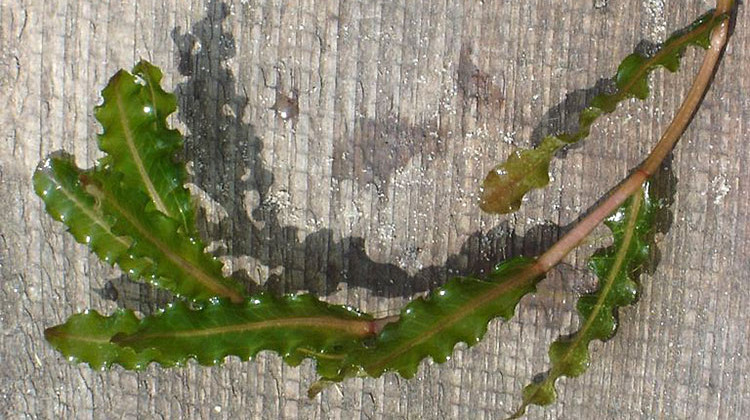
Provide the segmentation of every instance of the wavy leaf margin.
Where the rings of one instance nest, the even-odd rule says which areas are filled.
[[[204,251],[205,245],[196,233],[192,200],[189,193],[182,184],[186,172],[184,162],[176,160],[175,152],[183,143],[178,131],[167,128],[166,116],[175,110],[175,95],[167,94],[157,85],[161,78],[161,70],[142,60],[134,69],[135,76],[122,70],[116,73],[103,91],[104,104],[97,108],[97,116],[105,129],[98,139],[101,149],[107,153],[92,169],[84,170],[77,167],[71,155],[61,152],[53,153],[37,167],[32,180],[36,192],[44,201],[48,213],[55,219],[64,223],[79,243],[88,245],[103,261],[117,265],[134,279],[141,279],[191,300],[203,301],[216,297],[228,298],[236,303],[244,301],[243,285],[223,275],[220,261]]]
[[[93,310],[71,316],[66,323],[45,329],[45,337],[60,352],[73,360],[87,363],[94,369],[107,368],[114,364],[130,369],[143,369],[151,363],[157,363],[164,367],[182,366],[192,359],[205,366],[217,365],[231,355],[247,360],[264,350],[276,351],[290,365],[295,366],[308,357],[316,360],[318,371],[329,376],[338,375],[341,358],[336,355],[362,345],[363,339],[374,334],[375,324],[370,316],[356,311],[350,307],[327,304],[308,294],[277,297],[262,292],[239,305],[223,300],[213,300],[197,310],[180,300],[157,313],[139,320],[131,310],[120,310],[109,316],[103,316]]]
[[[581,326],[575,333],[558,339],[549,347],[550,370],[523,389],[523,402],[511,418],[520,418],[525,412],[527,407],[532,404],[544,406],[553,403],[556,399],[555,383],[561,376],[578,377],[589,367],[588,345],[594,340],[607,341],[615,335],[617,328],[617,308],[633,304],[637,300],[639,288],[639,277],[647,268],[655,249],[654,236],[657,232],[656,219],[662,212],[667,211],[668,202],[657,198],[648,180],[639,193],[632,196],[604,222],[611,231],[614,239],[613,245],[594,254],[589,261],[589,268],[600,278],[597,290],[579,297],[577,305]]]

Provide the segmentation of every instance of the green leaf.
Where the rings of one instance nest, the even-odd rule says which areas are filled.
[[[233,355],[245,360],[264,350],[270,350],[280,354],[289,365],[297,365],[306,358],[317,359],[319,372],[329,376],[337,374],[341,360],[336,354],[361,345],[362,339],[373,334],[372,318],[348,307],[329,305],[310,295],[293,295],[277,298],[267,294],[259,294],[238,305],[222,300],[212,300],[199,309],[190,309],[186,303],[179,301],[157,314],[138,320],[131,311],[119,311],[109,317],[104,317],[95,312],[74,315],[64,324],[45,330],[47,339],[66,356],[87,363],[96,368],[118,364],[128,369],[143,368],[153,361],[167,367],[184,365],[188,359],[195,358],[202,366],[219,364],[226,356]]]
[[[151,360],[158,357],[157,352],[152,350],[141,352],[112,343],[111,338],[117,334],[136,332],[139,321],[132,311],[120,309],[108,317],[103,316],[94,311],[89,311],[71,316],[66,323],[45,330],[45,337],[50,344],[61,353],[72,361],[80,361],[88,363],[94,369],[108,368],[113,364],[117,364],[129,369],[141,369],[146,367]]]
[[[695,45],[705,49],[709,48],[709,39],[712,29],[726,19],[726,15],[714,16],[713,10],[702,16],[686,28],[675,33],[651,56],[645,56],[639,52],[631,54],[622,61],[614,78],[616,87],[613,93],[602,93],[593,98],[589,107],[580,112],[577,132],[562,133],[544,138],[540,145],[533,149],[517,150],[511,153],[507,160],[490,171],[482,184],[480,207],[487,213],[509,213],[517,210],[520,206],[522,199],[530,190],[546,186],[549,181],[548,172],[550,162],[556,152],[569,144],[575,143],[587,137],[594,122],[602,115],[613,112],[619,103],[630,98],[646,99],[649,95],[648,78],[651,72],[661,66],[672,72],[678,71],[680,59],[689,45]]]
[[[99,148],[107,154],[98,164],[122,175],[122,182],[130,188],[137,188],[150,198],[149,205],[144,211],[156,210],[178,221],[186,234],[196,236],[194,211],[188,190],[184,186],[186,173],[184,164],[175,160],[175,154],[182,150],[183,141],[179,131],[168,128],[166,118],[177,109],[175,95],[165,93],[159,84],[162,77],[161,70],[143,60],[133,68],[133,75],[123,70],[115,74],[102,92],[104,103],[96,109],[96,116],[105,131],[98,137]]]
[[[203,252],[203,242],[181,234],[178,222],[158,212],[143,212],[149,199],[136,190],[126,190],[122,188],[117,176],[108,171],[99,169],[84,171],[77,168],[70,155],[58,154],[48,158],[36,171],[33,180],[37,194],[43,198],[48,212],[56,219],[65,223],[78,242],[89,245],[98,256],[111,264],[116,264],[132,277],[145,279],[155,285],[195,300],[205,300],[215,296],[229,297],[236,302],[243,300],[240,285],[222,275],[220,262],[212,256]]]
[[[518,149],[512,152],[504,163],[495,167],[486,177],[482,186],[482,200],[480,204],[481,208],[487,212],[509,213],[519,209],[524,195],[530,190],[543,187],[549,183],[549,165],[553,156],[565,143],[554,136],[547,136],[536,149]]]
[[[435,362],[442,363],[448,359],[457,343],[464,342],[471,346],[480,341],[486,331],[489,321],[498,317],[508,319],[512,317],[515,307],[523,296],[535,290],[535,284],[544,277],[534,259],[524,258],[514,258],[497,266],[486,280],[464,277],[455,278],[433,292],[425,299],[415,299],[403,309],[398,322],[388,324],[371,344],[351,352],[345,364],[344,377],[353,369],[361,367],[367,374],[377,377],[386,371],[396,371],[406,378],[412,377],[417,371],[419,363],[426,357],[431,357]]]
[[[654,220],[658,213],[666,208],[664,203],[641,191],[633,196],[604,222],[613,233],[614,241],[613,245],[594,254],[589,263],[589,267],[595,272],[599,279],[599,287],[595,292],[584,295],[579,299],[577,307],[581,321],[580,329],[573,334],[559,339],[550,346],[549,352],[551,367],[549,371],[524,389],[523,396],[523,403],[513,417],[521,417],[529,404],[546,405],[556,400],[555,382],[560,376],[577,377],[588,368],[589,362],[588,346],[591,341],[596,340],[606,341],[615,334],[617,326],[617,308],[635,303],[638,292],[638,276],[645,270],[654,246],[653,238],[656,231]],[[648,181],[643,187],[649,192]]]
[[[229,298],[235,303],[243,301],[242,285],[222,275],[221,263],[211,255],[204,252],[205,246],[196,233],[190,194],[182,185],[185,172],[184,163],[173,161],[174,150],[182,144],[179,132],[166,128],[165,116],[174,111],[174,97],[164,93],[158,85],[162,74],[154,67],[142,61],[134,70],[140,80],[120,70],[104,90],[105,103],[98,110],[97,114],[106,130],[99,138],[101,149],[108,153],[93,169],[84,171],[76,167],[71,156],[59,152],[52,155],[37,168],[33,180],[36,192],[45,202],[47,211],[56,219],[64,223],[79,243],[87,244],[103,260],[117,265],[134,279],[142,279],[192,300],[205,300],[215,297]],[[158,210],[163,204],[165,211]]]
[[[117,235],[112,230],[112,220],[102,213],[94,198],[85,191],[80,179],[83,173],[74,163],[72,156],[58,151],[40,163],[33,176],[33,183],[35,191],[45,202],[47,211],[54,219],[65,223],[69,231],[79,243],[88,244],[96,255],[101,259],[111,264],[118,263],[128,260],[128,265],[134,263],[127,252],[133,242],[130,238]]]
[[[233,280],[223,276],[221,262],[204,251],[205,246],[199,239],[182,234],[179,222],[159,212],[144,212],[143,209],[148,206],[148,198],[137,190],[125,189],[116,177],[106,172],[94,171],[86,179],[86,189],[97,198],[97,204],[103,212],[113,220],[112,231],[131,238],[134,242],[129,250],[131,255],[147,259],[151,267],[120,265],[128,274],[144,278],[158,286],[194,300],[205,300],[215,297],[226,297],[237,303],[243,300],[242,287]]]

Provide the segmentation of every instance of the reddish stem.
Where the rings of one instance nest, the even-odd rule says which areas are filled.
[[[691,120],[709,86],[728,38],[729,21],[725,20],[711,32],[710,45],[699,70],[683,102],[659,141],[641,165],[616,187],[608,197],[597,206],[549,249],[539,257],[529,270],[545,273],[557,264],[583,241],[608,215],[612,213],[641,188],[644,182],[653,175],[676,144]],[[389,323],[398,321],[399,316],[389,316],[372,321],[372,331],[377,334]],[[715,17],[729,12],[733,6],[733,0],[718,0]]]

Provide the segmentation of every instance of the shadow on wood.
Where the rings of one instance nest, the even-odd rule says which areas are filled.
[[[190,32],[182,33],[178,27],[171,33],[179,54],[178,71],[188,79],[175,88],[179,103],[178,117],[190,130],[186,136],[185,157],[194,167],[193,181],[227,212],[228,216],[214,225],[204,212],[199,219],[200,229],[209,238],[230,238],[217,255],[248,255],[267,267],[284,267],[282,274],[273,274],[260,285],[251,273],[240,270],[232,275],[244,282],[250,292],[263,289],[279,294],[305,290],[320,296],[334,294],[339,283],[370,290],[374,295],[410,297],[442,285],[450,277],[460,275],[483,275],[498,262],[517,255],[538,255],[556,241],[566,229],[552,224],[537,225],[519,237],[506,221],[486,232],[476,231],[464,241],[459,252],[448,257],[444,264],[426,267],[413,275],[394,264],[373,261],[366,253],[364,237],[349,237],[338,239],[332,229],[322,229],[306,235],[303,241],[298,240],[299,227],[281,224],[276,207],[264,205],[274,180],[261,155],[264,145],[251,125],[242,121],[249,98],[238,91],[236,79],[225,63],[236,54],[234,36],[223,29],[222,24],[229,14],[229,7],[223,2],[210,1],[205,18],[194,24]],[[467,107],[488,108],[492,104],[502,106],[502,91],[470,59],[470,46],[463,45],[458,73],[459,91]],[[559,104],[550,108],[532,134],[532,141],[539,141],[544,135],[570,130],[577,122],[577,116],[593,96],[609,88],[611,80],[601,79],[594,87],[574,91]],[[139,309],[146,313],[156,310],[171,299],[167,293],[153,290],[147,285],[133,284],[124,276],[107,283],[98,293],[106,299],[117,301],[120,306]],[[372,166],[371,177],[361,182],[374,182],[380,188],[391,173],[406,164],[408,159],[393,159],[384,164],[375,161],[394,157],[375,155],[363,163]],[[400,124],[379,136],[413,136],[426,133],[426,128]],[[241,198],[248,190],[257,192],[260,205],[253,209],[246,209]],[[403,152],[417,146],[393,140],[390,147],[399,149],[397,156],[409,158]],[[663,193],[674,192],[674,178],[666,165],[666,173],[658,178],[668,180]],[[349,177],[354,176],[343,169],[347,164],[334,160],[334,176]]]

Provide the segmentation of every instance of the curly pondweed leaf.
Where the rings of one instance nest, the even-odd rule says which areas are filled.
[[[509,213],[518,210],[524,197],[530,190],[545,187],[549,182],[549,165],[556,152],[569,144],[575,143],[588,136],[592,125],[600,116],[614,111],[619,103],[630,98],[646,99],[649,95],[648,78],[651,72],[661,66],[672,72],[677,72],[680,60],[688,46],[694,45],[707,50],[711,31],[725,19],[727,15],[715,15],[712,11],[700,17],[688,27],[673,34],[659,48],[653,55],[645,56],[639,52],[632,53],[622,61],[614,78],[616,90],[611,93],[602,93],[593,98],[589,106],[580,113],[577,131],[570,133],[562,133],[545,137],[537,148],[513,151],[505,162],[493,168],[487,175],[482,183],[480,205],[483,211],[491,213]]]
[[[162,74],[158,68],[145,61],[141,61],[133,69],[133,75],[121,69],[112,77],[102,93],[103,103],[96,108],[96,117],[103,127],[103,132],[98,138],[99,148],[107,154],[98,164],[122,175],[122,182],[132,188],[138,188],[150,198],[150,204],[144,211],[156,210],[176,220],[187,235],[196,236],[194,210],[188,190],[184,186],[186,175],[185,164],[175,160],[175,154],[182,150],[183,140],[181,134],[176,130],[168,128],[166,118],[176,110],[176,96],[165,92],[160,85]]]
[[[534,259],[517,257],[500,264],[483,280],[467,277],[458,277],[451,280],[442,287],[433,291],[428,297],[414,300],[402,310],[398,321],[387,325],[373,342],[350,353],[344,365],[348,372],[360,368],[370,376],[377,377],[387,371],[397,372],[407,379],[416,374],[420,361],[429,356],[437,363],[445,362],[453,352],[455,345],[462,341],[471,346],[479,342],[486,332],[488,323],[498,317],[509,319],[513,316],[515,307],[523,296],[535,290],[535,286],[544,276]]]
[[[546,374],[526,387],[523,392],[523,403],[512,418],[517,418],[523,415],[529,404],[548,405],[556,400],[555,381],[562,376],[575,377],[581,375],[589,366],[588,345],[593,340],[607,341],[615,334],[617,326],[617,308],[635,303],[638,292],[638,277],[645,269],[655,245],[653,241],[656,230],[654,220],[658,213],[666,208],[665,202],[654,197],[650,192],[649,182],[645,182],[643,191],[632,196],[614,213],[604,222],[612,232],[614,239],[613,245],[594,254],[588,263],[599,279],[599,287],[595,292],[581,296],[576,304],[582,326],[573,334],[559,339],[550,346],[549,353],[551,368]]]
[[[485,212],[498,213],[507,213],[515,211],[520,207],[523,198],[530,190],[546,186],[549,182],[549,165],[556,152],[567,143],[554,136],[549,136],[544,138],[541,144],[533,149],[518,149],[513,151],[504,163],[495,167],[486,177],[482,185],[482,194],[480,206]]]
[[[127,122],[139,121],[130,128],[140,136],[132,141],[135,152],[146,171],[154,171],[157,180],[145,188],[143,179],[135,176],[138,165],[128,161],[128,154],[121,150],[128,141],[127,136],[113,136],[108,128],[99,139],[103,149],[111,153],[102,158],[94,169],[80,170],[69,155],[60,152],[52,154],[36,170],[33,179],[35,190],[44,201],[48,212],[67,226],[78,242],[86,244],[104,261],[116,265],[136,279],[140,278],[192,300],[205,300],[215,297],[228,298],[235,302],[243,301],[242,285],[222,275],[221,263],[211,255],[204,252],[205,246],[195,232],[191,197],[182,185],[174,185],[184,174],[184,164],[172,161],[173,146],[181,144],[178,132],[166,128],[163,115],[174,110],[173,101],[163,97],[161,89],[153,85],[161,77],[158,69],[142,61],[136,68],[149,82],[140,85],[133,76],[121,71],[114,76],[105,90],[105,97],[118,97],[115,93],[126,88],[131,93],[122,97],[139,103],[137,107],[105,105],[98,109],[102,120],[117,119],[122,107],[128,116],[119,116]],[[169,203],[166,213],[155,209],[153,190],[163,195],[162,203]],[[150,113],[160,117],[135,117],[130,114],[144,114],[142,103],[153,104]],[[160,99],[150,102],[144,100],[151,97]]]
[[[95,311],[87,311],[83,313],[72,315],[64,324],[49,328],[45,330],[45,338],[54,348],[71,360],[85,362],[95,369],[107,368],[114,364],[120,365],[128,369],[140,369],[146,367],[151,360],[158,357],[158,352],[153,350],[140,352],[111,342],[111,338],[117,334],[136,332],[140,321],[131,310],[120,309],[110,316],[103,316]]]
[[[243,300],[242,287],[233,280],[223,276],[221,262],[213,256],[205,252],[202,241],[182,234],[179,222],[159,212],[142,212],[149,203],[148,197],[138,191],[123,188],[116,178],[105,172],[94,171],[84,177],[86,190],[96,198],[101,211],[113,220],[112,231],[122,235],[128,235],[133,241],[129,254],[146,260],[149,265],[129,266],[125,264],[118,264],[128,274],[144,278],[156,285],[188,298],[201,301],[216,297],[226,297],[237,303]]]
[[[222,275],[220,262],[212,256],[204,252],[202,243],[181,233],[178,222],[158,212],[143,212],[149,198],[137,190],[127,190],[122,187],[116,174],[100,169],[84,171],[76,167],[71,156],[61,153],[48,157],[35,171],[33,179],[36,192],[44,200],[48,213],[66,225],[78,242],[88,245],[104,261],[118,265],[123,271],[136,278],[141,278],[182,296],[197,300],[204,300],[217,296],[227,297],[237,302],[243,299],[240,285]]]
[[[129,369],[143,368],[153,361],[167,367],[184,365],[191,357],[203,365],[215,365],[231,354],[246,360],[263,350],[271,350],[281,355],[288,364],[295,366],[306,358],[316,359],[320,374],[331,376],[337,374],[342,359],[336,355],[362,345],[363,339],[374,334],[374,324],[371,317],[347,307],[327,304],[310,295],[290,295],[279,298],[266,294],[258,294],[239,305],[223,300],[212,300],[199,309],[192,309],[184,302],[178,301],[157,314],[138,319],[130,310],[120,310],[107,318],[93,311],[71,316],[66,323],[47,329],[45,335],[52,345],[66,356],[98,368],[117,364]]]
[[[111,264],[128,261],[126,265],[132,264],[132,259],[127,251],[131,247],[133,242],[130,238],[117,235],[112,230],[112,220],[102,213],[96,202],[95,198],[85,191],[80,178],[83,173],[75,164],[71,155],[61,152],[57,152],[50,156],[39,164],[33,176],[33,184],[36,192],[45,202],[47,211],[54,219],[65,223],[69,231],[79,243],[88,244],[94,253],[101,259]]]

